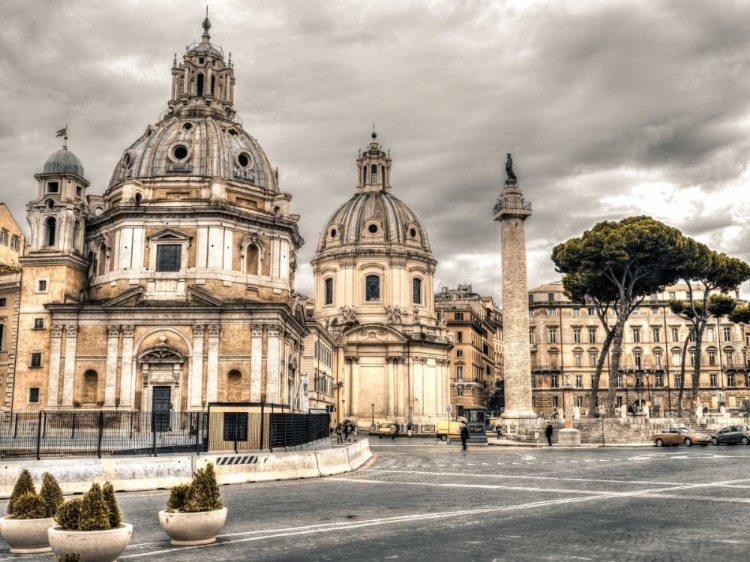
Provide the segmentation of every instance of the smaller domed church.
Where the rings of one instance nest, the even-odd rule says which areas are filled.
[[[409,207],[392,194],[391,179],[392,160],[377,141],[377,136],[374,132],[369,147],[358,157],[355,195],[334,212],[321,233],[313,262],[315,318],[327,327],[337,342],[339,373],[343,372],[343,385],[338,398],[339,417],[356,420],[362,428],[382,419],[428,426],[445,417],[450,395],[448,367],[448,353],[452,345],[444,324],[435,313],[433,289],[436,261],[431,251],[427,233],[417,216]]]

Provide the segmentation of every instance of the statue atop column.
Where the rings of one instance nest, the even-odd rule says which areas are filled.
[[[517,178],[514,172],[513,167],[513,162],[512,158],[511,153],[507,153],[507,158],[505,166],[506,170],[507,178],[508,181],[517,181]]]

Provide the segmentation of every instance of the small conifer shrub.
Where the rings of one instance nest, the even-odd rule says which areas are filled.
[[[64,530],[79,530],[79,524],[81,512],[81,506],[84,498],[73,498],[73,499],[66,501],[57,511],[55,519],[59,526]]]
[[[190,494],[191,484],[180,484],[171,488],[169,498],[167,504],[167,511],[171,512],[184,511],[187,502]]]
[[[34,492],[28,492],[15,499],[13,519],[42,519],[47,517],[47,508],[45,500]]]
[[[112,484],[108,480],[102,488],[103,496],[109,510],[109,520],[110,528],[118,528],[122,522],[122,516],[118,506],[114,491]]]
[[[121,525],[121,515],[111,483],[106,482],[103,487],[94,482],[89,491],[81,498],[75,498],[68,501],[58,508],[55,518],[60,527],[65,530],[95,531],[116,528]]]
[[[82,500],[78,530],[85,531],[93,531],[106,530],[110,529],[109,508],[103,494],[101,486],[97,483],[93,483],[90,489],[84,496]]]
[[[16,517],[16,504],[19,498],[29,493],[36,495],[36,490],[30,473],[27,469],[23,469],[15,484],[7,506],[7,514],[11,517]]]
[[[55,517],[55,515],[60,506],[64,503],[63,493],[57,481],[53,475],[46,471],[43,476],[43,481],[40,493],[41,498],[45,501],[46,507],[46,517]]]

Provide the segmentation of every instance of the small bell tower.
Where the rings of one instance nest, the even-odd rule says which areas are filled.
[[[380,145],[377,141],[377,136],[373,123],[372,141],[363,153],[361,152],[357,160],[358,177],[357,192],[368,192],[379,191],[390,193],[391,189],[390,178],[390,174],[392,161],[389,154],[382,150]]]

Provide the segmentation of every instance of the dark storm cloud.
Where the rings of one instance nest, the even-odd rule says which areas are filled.
[[[375,120],[380,140],[393,156],[393,193],[413,208],[426,224],[439,267],[437,277],[444,286],[470,280],[483,293],[498,289],[497,230],[490,213],[503,181],[505,152],[512,151],[522,188],[535,209],[527,225],[530,286],[556,278],[549,256],[554,245],[604,220],[619,220],[626,214],[652,214],[720,247],[744,252],[750,232],[731,205],[721,214],[705,203],[743,181],[750,147],[750,32],[750,5],[745,3],[617,2],[482,3],[478,2],[336,2],[319,0],[308,2],[211,2],[212,40],[232,52],[237,77],[236,106],[247,130],[260,141],[274,166],[280,167],[282,189],[291,192],[305,242],[300,260],[310,261],[325,221],[354,192],[356,151],[368,143],[371,124]],[[144,2],[7,0],[0,5],[0,74],[6,78],[0,87],[3,198],[22,223],[24,206],[35,189],[33,175],[57,146],[53,133],[67,122],[71,130],[70,146],[83,161],[93,194],[103,192],[120,154],[166,109],[172,56],[200,36],[204,5],[198,1]],[[657,213],[637,201],[613,206],[611,198],[630,195],[639,184],[654,182],[673,186],[674,193],[698,188],[694,209],[688,212],[665,200]],[[299,290],[310,293],[309,267],[300,270]]]

